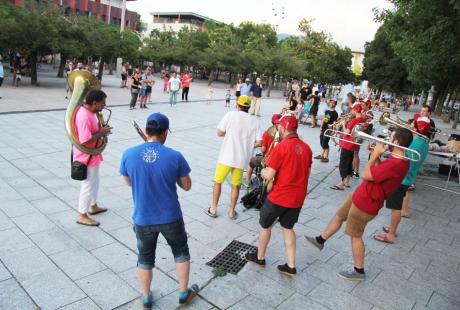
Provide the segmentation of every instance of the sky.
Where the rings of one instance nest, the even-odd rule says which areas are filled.
[[[371,41],[379,25],[374,20],[373,8],[390,8],[391,4],[386,0],[293,0],[289,1],[283,0],[190,0],[137,0],[128,2],[127,8],[139,13],[143,22],[150,22],[154,19],[149,13],[154,12],[193,12],[220,21],[237,25],[244,21],[251,21],[257,23],[267,23],[278,26],[276,32],[297,35],[301,34],[297,28],[300,20],[304,18],[313,19],[313,28],[318,31],[323,30],[330,34],[335,42],[343,46],[349,47],[355,51],[364,51],[364,45],[366,41]]]

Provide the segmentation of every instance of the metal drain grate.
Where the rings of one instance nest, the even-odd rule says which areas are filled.
[[[247,262],[245,258],[246,253],[251,252],[256,252],[257,247],[235,240],[233,240],[226,248],[210,261],[206,263],[208,266],[215,267],[219,267],[229,273],[233,274],[237,274],[244,266]]]

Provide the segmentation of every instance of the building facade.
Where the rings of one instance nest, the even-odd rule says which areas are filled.
[[[152,30],[156,29],[162,31],[171,31],[178,32],[181,28],[185,26],[190,28],[190,29],[203,31],[205,22],[210,21],[217,23],[221,23],[209,18],[192,12],[153,12],[151,14],[153,19],[152,23],[147,23],[147,36]]]
[[[55,10],[59,10],[63,16],[95,16],[102,21],[115,25],[121,26],[122,5],[123,1],[121,0],[42,0],[8,0],[6,1],[14,4],[19,7],[40,7],[44,8],[52,6]],[[135,31],[137,25],[140,21],[140,15],[135,12],[126,10],[125,13],[125,27]],[[129,1],[136,1],[134,0],[126,0]]]

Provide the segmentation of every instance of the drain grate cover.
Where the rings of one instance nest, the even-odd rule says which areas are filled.
[[[206,263],[208,266],[215,267],[219,267],[229,273],[233,274],[237,274],[244,266],[247,262],[245,258],[246,253],[251,252],[255,252],[257,249],[257,247],[235,240],[233,240],[226,248],[210,261]]]

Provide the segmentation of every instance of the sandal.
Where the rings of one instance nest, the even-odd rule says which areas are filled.
[[[388,234],[390,230],[391,229],[387,226],[383,226],[382,229],[384,232]],[[396,237],[399,235],[395,234],[395,238]]]
[[[336,185],[332,186],[329,188],[333,190],[338,190],[342,191],[345,189],[343,188],[342,188]]]
[[[83,220],[77,220],[76,223],[81,225],[90,226],[99,226],[100,224],[101,223],[90,218],[86,218]]]
[[[388,235],[374,235],[373,238],[377,241],[390,244],[394,244],[394,241],[389,240],[387,236]]]
[[[401,217],[406,218],[410,218],[410,215],[408,214],[401,214]]]
[[[96,205],[97,206],[93,209],[96,211],[90,212],[92,211],[88,211],[89,216],[90,215],[94,215],[108,211],[107,210],[107,208],[101,208]]]
[[[321,162],[326,163],[330,162],[329,161],[329,159],[327,158],[321,158]]]
[[[320,155],[316,156],[315,155],[314,159],[322,159],[324,158]]]
[[[217,218],[217,214],[215,213],[211,213],[210,208],[206,209],[208,210],[204,210],[204,213],[210,217],[213,218]]]

